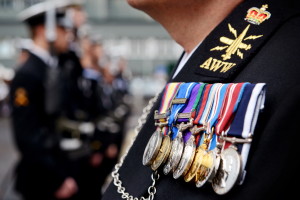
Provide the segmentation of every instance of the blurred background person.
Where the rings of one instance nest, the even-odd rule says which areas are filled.
[[[10,100],[12,108],[12,123],[16,144],[20,152],[21,158],[16,169],[17,176],[16,183],[16,190],[21,193],[24,199],[65,199],[70,198],[77,193],[78,187],[76,181],[69,172],[63,155],[59,146],[58,136],[55,132],[55,121],[59,111],[60,96],[54,96],[60,92],[49,91],[48,84],[53,81],[52,71],[58,69],[57,60],[58,55],[67,51],[69,45],[68,41],[70,22],[66,17],[65,11],[57,9],[54,4],[46,3],[37,4],[23,11],[20,15],[23,22],[27,24],[32,41],[32,45],[28,52],[28,58],[24,60],[17,72],[11,84],[10,96]],[[53,33],[52,37],[49,36],[47,30]],[[52,30],[46,29],[51,27]],[[47,28],[46,23],[49,23]]]
[[[17,42],[18,51],[18,55],[16,65],[19,66],[21,65],[28,59],[29,55],[29,51],[33,45],[31,39],[27,38],[28,39],[19,39]]]
[[[122,142],[122,136],[116,133],[123,133],[123,130],[111,115],[118,105],[116,103],[119,97],[112,96],[117,91],[112,84],[114,78],[106,66],[101,68],[103,49],[101,39],[96,35],[92,35],[86,22],[84,12],[77,0],[66,6],[66,13],[70,16],[73,21],[73,27],[72,32],[74,36],[68,52],[59,56],[59,64],[62,69],[64,93],[63,94],[64,103],[62,107],[62,113],[58,121],[58,131],[61,136],[60,145],[67,156],[70,165],[78,184],[78,198],[99,199],[101,196],[101,189],[112,168],[117,160],[120,146]]]
[[[90,124],[94,131],[90,138],[90,144],[92,151],[90,156],[86,163],[85,167],[82,171],[80,176],[83,184],[80,188],[85,191],[84,198],[97,199],[102,191],[101,189],[105,182],[118,158],[123,137],[124,130],[120,119],[124,119],[125,115],[120,111],[116,111],[120,105],[121,96],[116,96],[117,88],[114,88],[113,82],[116,79],[109,69],[111,63],[103,60],[106,59],[104,50],[102,45],[102,41],[99,35],[88,33],[90,34],[82,34],[80,38],[81,59],[81,63],[83,67],[83,75],[80,81],[80,87],[83,93],[84,98],[83,105],[83,109],[85,112],[85,119],[82,120]]]
[[[0,117],[6,117],[10,115],[10,111],[11,111],[8,105],[9,101],[8,95],[9,93],[9,88],[11,81],[13,78],[15,74],[14,70],[5,67],[1,65],[0,66]]]
[[[61,66],[63,79],[62,83],[63,87],[63,102],[62,111],[58,121],[58,132],[60,136],[60,146],[67,158],[68,163],[78,185],[77,199],[97,199],[101,198],[101,189],[103,181],[108,174],[103,171],[102,154],[96,152],[101,146],[105,146],[106,142],[100,145],[98,141],[94,141],[96,129],[96,121],[99,116],[104,114],[103,110],[103,106],[98,92],[99,88],[98,83],[100,77],[99,70],[94,64],[91,52],[91,42],[88,34],[86,14],[83,8],[83,1],[70,1],[64,4],[67,15],[72,19],[73,25],[72,29],[73,37],[67,52],[59,56],[59,65]]]

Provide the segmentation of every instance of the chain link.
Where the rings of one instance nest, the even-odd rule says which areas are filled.
[[[138,124],[135,129],[134,131],[134,135],[129,145],[124,154],[121,158],[119,162],[115,165],[115,169],[113,170],[111,174],[113,178],[113,182],[114,184],[117,188],[117,192],[121,195],[122,199],[131,200],[153,200],[156,192],[156,188],[155,185],[157,180],[159,180],[159,175],[157,171],[153,172],[151,176],[152,181],[152,185],[148,187],[148,192],[149,196],[147,198],[143,197],[137,198],[139,197],[134,197],[127,192],[126,193],[126,189],[123,185],[122,187],[122,182],[120,178],[119,170],[123,164],[124,160],[127,155],[129,150],[133,144],[139,132],[145,123],[148,116],[154,104],[157,101],[159,94],[158,92],[152,99],[150,99],[148,104],[143,110],[143,112],[141,116],[138,120]]]

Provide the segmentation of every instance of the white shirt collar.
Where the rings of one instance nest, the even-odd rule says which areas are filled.
[[[201,45],[202,41],[189,53],[185,52],[174,74],[173,75],[172,79],[174,79],[177,75],[182,69],[187,62],[193,54],[197,48]]]
[[[28,49],[29,51],[41,59],[46,64],[51,67],[56,67],[57,65],[57,59],[56,59],[50,55],[50,53],[44,49],[33,43],[32,44]]]

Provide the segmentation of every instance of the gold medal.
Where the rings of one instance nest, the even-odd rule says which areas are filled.
[[[197,173],[196,178],[196,187],[200,187],[204,185],[210,178],[210,177],[215,175],[214,174],[215,167],[219,167],[217,163],[219,163],[217,159],[218,159],[216,153],[215,155],[214,151],[209,151],[203,158],[202,163]]]
[[[189,170],[183,179],[187,182],[191,181],[195,176],[197,172],[203,161],[204,156],[208,153],[204,150],[206,148],[202,146],[206,146],[204,143],[203,145],[199,146],[196,151],[193,162]]]
[[[169,136],[170,135],[165,135],[163,139],[162,144],[156,157],[151,166],[152,170],[157,170],[161,165],[161,164],[165,162],[168,157],[170,153],[171,147],[171,140]]]

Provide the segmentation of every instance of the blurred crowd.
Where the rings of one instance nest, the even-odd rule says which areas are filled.
[[[14,74],[14,70],[5,67],[0,64],[0,117],[5,117],[9,115],[10,113],[10,109],[8,103],[9,86],[10,82],[13,78],[15,73]]]
[[[103,46],[103,40],[99,34],[94,34],[91,27],[89,27],[84,7],[84,1],[73,0],[57,1],[53,0],[40,3],[28,8],[20,13],[20,18],[28,28],[28,38],[20,40],[16,71],[5,72],[6,76],[0,77],[0,103],[1,113],[10,113],[12,120],[12,128],[17,149],[21,156],[15,170],[16,178],[15,189],[26,200],[41,199],[45,200],[60,199],[101,199],[101,189],[118,159],[124,136],[126,121],[130,113],[131,96],[128,91],[131,74],[128,70],[126,58],[119,56],[113,56],[106,52]]]

